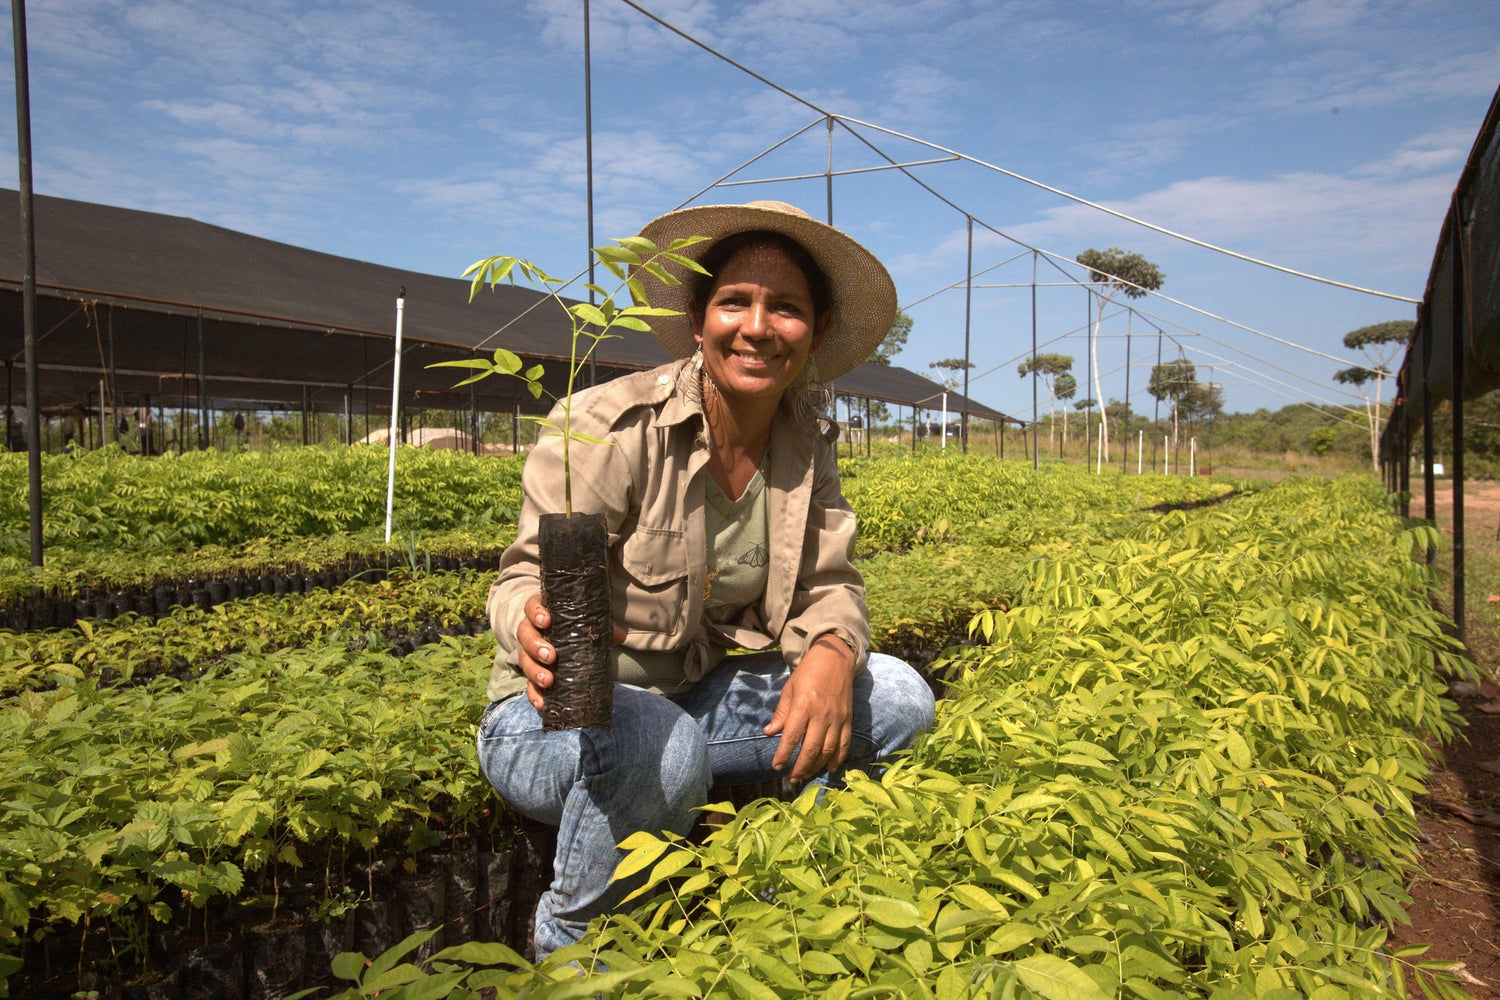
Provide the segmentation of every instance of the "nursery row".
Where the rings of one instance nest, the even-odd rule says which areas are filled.
[[[26,765],[5,792],[16,825],[0,834],[0,878],[12,932],[47,937],[82,919],[100,926],[158,926],[173,908],[217,898],[251,900],[276,891],[275,865],[340,849],[351,838],[397,854],[427,844],[410,833],[439,813],[450,836],[482,836],[493,801],[475,771],[469,741],[494,640],[486,636],[441,639],[398,661],[376,629],[427,622],[462,633],[482,611],[487,574],[420,574],[285,600],[255,597],[208,610],[182,609],[162,620],[131,618],[16,638],[12,686],[72,685],[13,698],[1,716],[13,730],[7,745]],[[1008,601],[1024,581],[1024,560],[954,542],[868,560],[869,601],[876,644],[922,661],[956,638],[973,611]],[[1076,510],[1053,518],[1060,506],[1039,495],[1029,528],[1010,517],[963,533],[989,544],[1095,537],[1106,529]],[[431,760],[441,737],[445,767],[465,777],[460,789],[399,773],[352,784],[340,771],[354,749],[399,768],[412,759]],[[153,868],[129,848],[145,828],[184,851],[196,868]],[[169,676],[130,689],[100,689],[97,677],[162,671],[200,679],[188,684]],[[247,831],[237,817],[245,796],[238,775],[275,785],[256,791],[258,831]],[[373,713],[380,718],[382,739],[347,727]],[[162,777],[207,766],[213,775],[193,782]],[[40,847],[32,817],[47,816],[53,835]],[[338,785],[338,809],[326,805],[330,785]],[[91,724],[98,717],[125,721],[100,729]]]
[[[108,549],[181,551],[207,544],[234,546],[257,539],[282,539],[333,534],[384,525],[389,452],[380,447],[354,446],[330,449],[302,448],[268,452],[199,452],[143,458],[112,449],[43,458],[44,545],[84,545]],[[480,457],[458,452],[402,448],[396,466],[394,509],[399,531],[433,531],[474,524],[514,522],[519,505],[521,459]],[[0,551],[13,556],[27,555],[29,512],[25,454],[5,453],[0,460]]]
[[[148,563],[193,551],[197,576],[222,576],[261,565],[287,566],[287,541],[345,537],[385,528],[387,453],[379,447],[295,448],[267,453],[194,453],[145,459],[110,449],[44,459],[42,535],[49,562],[83,552],[96,566],[99,556],[120,551]],[[912,547],[943,517],[963,524],[1055,494],[1058,478],[1070,481],[1070,502],[1087,507],[1126,510],[1197,501],[1226,492],[1229,486],[1209,480],[1151,475],[1133,478],[1134,490],[1122,490],[1112,477],[1082,477],[1066,466],[1032,466],[954,453],[940,456],[839,460],[845,493],[861,517],[861,552]],[[396,464],[395,522],[397,538],[514,522],[520,506],[520,456],[485,457],[404,447]],[[28,556],[26,463],[22,454],[0,454],[0,559],[5,575],[22,569]],[[349,553],[330,553],[329,565]],[[120,580],[127,584],[159,575]]]
[[[1465,995],[1457,981],[1414,949],[1389,949],[1386,927],[1402,920],[1418,831],[1411,800],[1428,776],[1429,736],[1447,740],[1457,719],[1441,674],[1470,671],[1426,598],[1431,572],[1411,556],[1437,540],[1432,529],[1401,530],[1373,485],[1293,483],[1214,507],[1141,519],[1113,541],[1064,540],[1030,558],[1026,587],[1012,608],[975,615],[973,642],[936,663],[951,685],[932,732],[877,780],[854,778],[846,790],[743,809],[702,844],[635,835],[620,874],[644,873],[649,890],[633,914],[600,920],[586,939],[533,967],[499,946],[474,944],[437,954],[421,966],[404,961],[415,939],[374,959],[344,955],[332,968],[354,984],[343,996],[504,996],[965,997],[1317,997]]]
[[[137,915],[146,925],[170,919],[171,903],[197,908],[218,898],[274,901],[287,875],[342,843],[409,857],[437,842],[433,828],[480,833],[491,800],[473,764],[472,731],[483,705],[480,697],[494,642],[447,640],[404,656],[334,647],[234,655],[188,684],[164,679],[144,686],[109,691],[90,684],[21,694],[0,713],[0,793],[8,805],[0,825],[0,939],[13,972],[26,934],[41,940],[52,926]]]
[[[12,807],[0,829],[0,894],[11,931],[144,908],[162,917],[160,892],[171,885],[191,904],[218,895],[253,895],[239,879],[297,859],[297,845],[354,841],[371,848],[395,823],[442,812],[444,828],[472,836],[491,799],[475,770],[469,743],[495,641],[488,635],[445,637],[400,656],[380,647],[378,628],[423,622],[465,633],[472,631],[489,582],[484,574],[436,574],[282,601],[260,598],[205,612],[190,610],[153,623],[142,620],[18,637],[9,676],[14,686],[67,685],[14,697],[0,715],[6,731],[3,794]],[[962,553],[936,548],[886,560],[872,576],[869,597],[879,646],[939,646],[960,629],[948,611],[1000,603],[1023,582],[1015,567],[981,561],[961,570]],[[106,666],[124,676],[190,668],[192,680],[160,675],[154,682],[130,688],[100,687],[97,673]],[[188,845],[194,868],[179,870],[164,845]],[[151,830],[153,861],[126,850]],[[442,780],[401,771],[414,761],[442,770]]]
[[[409,648],[443,634],[477,634],[487,629],[484,600],[495,573],[491,570],[408,574],[401,570],[384,579],[364,578],[331,590],[309,591],[294,601],[267,595],[235,600],[210,610],[189,604],[162,618],[131,616],[103,622],[80,621],[76,627],[10,636],[0,652],[0,695],[94,679],[107,684],[146,679],[165,672],[186,676],[239,651],[266,652],[279,648],[343,644],[349,650],[403,643]]]
[[[81,619],[108,619],[129,613],[160,616],[174,607],[208,607],[255,594],[297,594],[339,585],[346,580],[378,578],[395,569],[410,572],[496,566],[499,553],[514,537],[514,523],[469,526],[433,532],[411,532],[386,543],[383,528],[294,540],[265,538],[234,546],[206,545],[188,552],[131,552],[86,546],[49,549],[42,569],[17,558],[0,556],[0,626],[16,631],[66,627]]]
[[[1029,463],[999,462],[983,456],[947,455],[871,460],[845,460],[840,463],[842,490],[859,517],[858,551],[862,556],[881,551],[899,551],[943,539],[959,525],[965,537],[971,527],[998,515],[1018,518],[1020,523],[1049,522],[1054,515],[1070,511],[1087,512],[1090,517],[1129,516],[1137,512],[1173,506],[1192,506],[1230,494],[1234,487],[1218,480],[1157,475],[1132,476],[1127,483],[1114,475],[1089,475],[1078,467],[1050,464],[1034,470]],[[1041,498],[1060,509],[1042,512],[1036,505]]]

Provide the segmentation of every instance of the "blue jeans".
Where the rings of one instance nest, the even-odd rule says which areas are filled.
[[[508,805],[527,817],[559,827],[553,881],[537,905],[535,937],[536,960],[581,938],[591,918],[616,908],[643,876],[611,883],[611,875],[624,854],[615,846],[636,831],[688,833],[712,786],[769,781],[784,776],[771,767],[780,737],[763,735],[790,672],[778,650],[767,653],[731,656],[687,693],[668,697],[618,683],[614,689],[613,728],[543,732],[540,715],[522,695],[489,706],[480,724],[477,741],[480,769]],[[909,665],[894,657],[872,652],[866,669],[855,676],[851,745],[843,769],[815,780],[836,785],[846,768],[864,768],[906,747],[933,722],[934,700],[927,683]]]

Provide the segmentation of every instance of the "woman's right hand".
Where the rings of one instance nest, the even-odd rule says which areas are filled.
[[[539,711],[543,710],[545,699],[544,692],[555,682],[552,667],[556,661],[556,649],[542,633],[551,625],[550,611],[542,604],[540,594],[534,594],[525,602],[522,622],[517,626],[518,657],[521,670],[527,680],[526,696],[529,702]],[[614,644],[622,643],[625,635],[624,629],[617,623],[613,626],[611,639]]]
[[[544,706],[544,691],[552,685],[554,676],[550,668],[555,662],[556,654],[555,649],[546,639],[542,633],[551,623],[550,613],[543,605],[539,594],[535,594],[525,601],[523,618],[517,629],[519,667],[527,680],[526,698],[540,712]]]

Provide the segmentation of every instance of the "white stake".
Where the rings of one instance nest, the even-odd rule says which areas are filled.
[[[1143,464],[1143,452],[1144,430],[1138,431],[1138,475],[1142,474]]]
[[[389,454],[385,530],[385,543],[389,543],[391,538],[397,439],[398,412],[402,348],[402,338],[404,311],[404,286],[398,294],[396,305],[396,317],[392,396],[389,439]]]

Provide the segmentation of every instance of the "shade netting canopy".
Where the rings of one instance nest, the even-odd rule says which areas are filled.
[[[1435,251],[1413,338],[1397,375],[1397,398],[1385,431],[1387,451],[1395,452],[1395,435],[1412,436],[1422,424],[1428,404],[1462,397],[1471,400],[1500,387],[1500,92],[1498,88],[1455,189]]]
[[[42,407],[114,408],[145,403],[221,406],[271,404],[389,412],[398,294],[402,297],[403,350],[401,376],[403,406],[532,413],[546,409],[516,381],[496,377],[456,390],[459,372],[425,367],[433,362],[478,356],[503,346],[547,367],[547,389],[561,396],[571,345],[568,319],[542,292],[507,284],[480,293],[471,303],[468,280],[421,274],[296,247],[185,218],[38,195],[34,199],[39,380]],[[0,190],[0,355],[7,363],[6,405],[22,405],[24,258],[17,192]],[[866,363],[837,381],[837,393],[923,409],[941,407],[943,387],[905,369]],[[670,356],[651,336],[631,335],[602,343],[583,379],[586,384],[660,364]],[[985,419],[1018,421],[950,391],[947,410]]]

